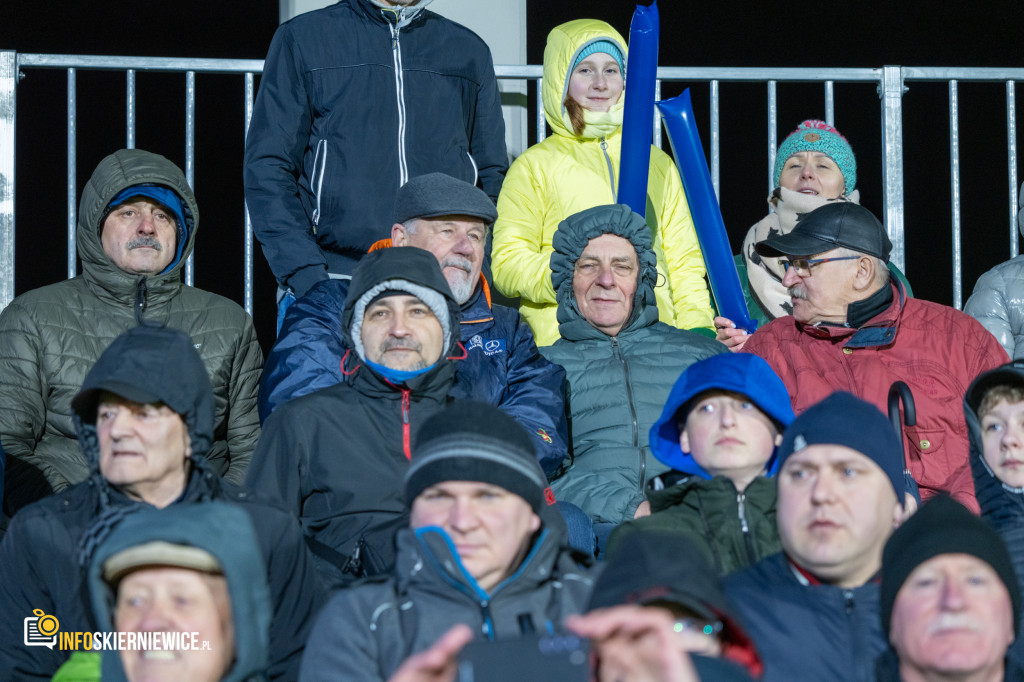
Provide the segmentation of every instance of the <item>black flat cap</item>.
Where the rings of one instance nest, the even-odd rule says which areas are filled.
[[[396,194],[394,210],[394,223],[402,223],[414,218],[431,218],[454,215],[465,215],[479,218],[490,224],[496,220],[497,212],[494,203],[482,190],[468,183],[443,173],[436,172],[411,178],[406,184],[399,188]]]
[[[867,209],[851,202],[838,202],[825,205],[801,217],[791,232],[771,237],[754,245],[761,256],[808,256],[843,247],[888,261],[892,245],[881,222]]]

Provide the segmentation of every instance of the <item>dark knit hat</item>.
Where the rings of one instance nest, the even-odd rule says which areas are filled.
[[[524,428],[501,410],[488,404],[471,401],[457,401],[426,420],[415,435],[410,466],[405,476],[405,498],[408,505],[426,488],[444,481],[475,481],[496,485],[523,498],[536,513],[554,501],[544,473],[537,461],[533,442]]]
[[[1005,585],[1011,600],[1015,635],[1019,630],[1021,606],[1020,589],[1009,552],[998,533],[956,501],[945,495],[939,495],[926,502],[922,508],[892,534],[883,551],[880,603],[883,628],[888,639],[893,606],[898,593],[910,574],[922,563],[942,554],[969,554],[989,564]]]
[[[877,464],[890,480],[898,501],[903,505],[905,496],[904,458],[902,442],[889,421],[875,406],[845,391],[838,391],[812,406],[796,418],[786,430],[778,454],[780,471],[790,455],[811,445],[820,444],[845,446],[862,454]]]
[[[397,190],[394,208],[394,223],[403,223],[414,218],[430,218],[455,215],[465,215],[480,218],[490,225],[497,219],[497,213],[494,203],[482,190],[466,182],[440,172],[435,172],[413,178]]]
[[[778,234],[756,244],[755,249],[761,256],[808,256],[843,247],[888,261],[892,246],[883,226],[870,210],[852,202],[832,202],[820,207],[801,217],[791,232],[784,234]]]

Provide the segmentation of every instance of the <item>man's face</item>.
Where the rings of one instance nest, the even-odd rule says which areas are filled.
[[[793,316],[797,321],[810,324],[821,322],[846,323],[847,305],[859,298],[854,288],[854,279],[857,269],[857,260],[837,260],[811,266],[810,276],[802,277],[798,275],[794,267],[788,268],[781,282],[789,291],[793,308]],[[837,250],[832,250],[806,257],[810,259],[829,258],[838,255]],[[784,256],[794,260],[798,256]]]
[[[100,471],[104,478],[133,498],[144,500],[158,507],[166,506],[184,491],[191,448],[187,426],[181,417],[164,404],[143,404],[134,402],[104,391],[99,401],[96,425],[100,448]]]
[[[101,243],[105,253],[118,268],[130,274],[151,275],[160,273],[170,264],[176,253],[177,228],[173,214],[162,205],[147,197],[137,196],[118,206],[104,220],[101,232]]]
[[[782,545],[793,560],[822,580],[843,587],[857,587],[871,579],[880,567],[882,549],[895,524],[902,519],[902,510],[889,479],[879,466],[866,456],[848,447],[836,445],[811,445],[789,456],[778,475],[778,504],[777,519]]]
[[[378,300],[367,307],[364,314],[361,336],[367,359],[376,363],[395,370],[414,371],[430,367],[440,358],[443,342],[443,331],[440,323],[427,305],[412,295],[393,295]]]
[[[485,591],[489,591],[518,568],[529,549],[531,537],[540,528],[540,519],[524,499],[496,485],[470,481],[445,481],[425,489],[413,502],[410,523],[412,528],[435,526],[442,528],[451,538],[465,568]]]
[[[1011,600],[1006,587],[989,564],[969,554],[942,554],[922,563],[912,572],[897,594],[891,617],[890,640],[899,657],[901,670],[916,671],[915,679],[1002,679],[1002,675],[991,676],[991,671],[1001,671],[1007,649],[1014,639],[1014,630]]]
[[[455,215],[436,218],[416,218],[414,230],[410,232],[402,224],[395,224],[392,229],[393,246],[414,246],[431,252],[436,258],[457,302],[461,304],[469,300],[478,284],[484,256],[484,248],[487,232],[487,225],[476,217]]]
[[[185,568],[153,567],[134,571],[120,581],[117,592],[114,620],[118,632],[171,632],[198,633],[198,642],[209,642],[209,649],[192,650],[121,651],[121,660],[129,682],[159,682],[163,681],[216,682],[222,679],[234,660],[235,650],[233,623],[226,580],[223,576],[209,575]]]
[[[573,280],[573,292],[582,316],[594,327],[610,336],[617,335],[630,316],[637,287],[639,264],[634,246],[626,239],[609,233],[592,238],[575,264]]]
[[[1000,481],[1014,488],[1024,487],[1024,402],[1011,403],[1006,400],[999,400],[981,419],[982,440],[985,460]]]
[[[684,452],[689,452],[700,466],[712,476],[723,475],[732,479],[740,490],[762,472],[776,445],[781,442],[781,435],[770,418],[745,396],[725,391],[713,391],[701,395],[688,414],[684,426],[680,433],[680,446]]]

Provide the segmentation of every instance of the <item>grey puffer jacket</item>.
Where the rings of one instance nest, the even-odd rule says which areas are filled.
[[[311,633],[301,667],[300,680],[317,681],[331,679],[352,682],[384,682],[408,656],[428,648],[451,627],[461,622],[469,626],[479,639],[513,639],[521,636],[525,616],[538,633],[559,630],[566,615],[583,613],[593,580],[576,565],[563,546],[560,532],[543,526],[532,548],[517,571],[487,594],[473,579],[462,564],[449,536],[438,527],[426,527],[415,530],[405,529],[398,534],[398,559],[394,576],[385,580],[367,581],[337,593],[325,607]]]
[[[263,359],[250,316],[237,304],[224,297],[182,284],[181,271],[194,245],[199,215],[195,198],[181,171],[164,157],[141,150],[120,150],[102,160],[83,190],[78,216],[77,245],[83,272],[76,278],[32,290],[16,298],[0,315],[0,432],[4,451],[11,458],[8,491],[5,502],[10,513],[46,493],[59,491],[86,479],[89,469],[75,436],[70,403],[90,368],[110,343],[125,330],[145,322],[181,329],[190,335],[208,371],[214,391],[215,413],[214,443],[208,456],[213,470],[240,485],[259,435],[256,399]],[[187,240],[177,262],[165,273],[147,277],[120,271],[103,250],[99,233],[108,203],[124,188],[149,182],[173,190],[183,199]]]
[[[1024,255],[1020,255],[994,267],[979,278],[972,294],[962,310],[977,320],[996,337],[1011,359],[1024,358]],[[1022,185],[1019,202],[1021,210],[1018,214],[1018,229],[1024,236],[1024,185]]]
[[[649,445],[649,430],[658,417],[676,379],[688,365],[727,350],[715,340],[659,322],[655,296],[657,271],[650,230],[641,217],[622,205],[596,207],[574,214],[561,223],[553,238],[552,279],[557,298],[560,339],[540,352],[566,370],[566,402],[573,460],[572,468],[552,485],[557,497],[580,507],[595,521],[613,523],[631,519],[645,496],[645,480],[667,470],[652,454]],[[631,315],[617,336],[608,336],[583,318],[573,292],[572,281],[576,262],[592,237],[613,233],[630,241],[637,251],[640,266]]]

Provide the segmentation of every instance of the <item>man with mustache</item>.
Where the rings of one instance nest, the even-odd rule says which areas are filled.
[[[1005,363],[1008,357],[997,340],[974,319],[950,307],[908,297],[904,288],[886,266],[892,246],[880,221],[865,207],[847,202],[823,206],[802,217],[790,233],[773,236],[755,245],[761,255],[779,257],[793,306],[793,315],[777,318],[752,335],[742,350],[764,357],[786,384],[797,415],[835,390],[848,391],[885,410],[890,386],[899,379],[911,388],[916,404],[917,425],[905,428],[907,464],[925,499],[943,490],[973,511],[978,512],[968,460],[968,433],[960,405],[968,384],[980,373]]]
[[[942,679],[978,682],[1024,679],[1024,670],[1006,654],[1019,630],[1021,605],[1019,583],[1005,545],[993,529],[948,497],[940,496],[924,505],[920,512],[894,533],[884,548],[881,588],[881,622],[892,648],[878,660],[875,680],[913,682]]]
[[[447,405],[455,376],[455,361],[466,357],[459,340],[459,309],[435,257],[423,250],[388,248],[369,253],[356,267],[340,319],[347,350],[340,362],[344,381],[281,405],[267,421],[246,480],[249,487],[280,499],[299,518],[321,573],[330,588],[345,585],[360,577],[390,571],[395,559],[394,532],[408,524],[408,509],[402,494],[402,480],[409,466],[411,435],[424,420]]]
[[[907,515],[901,442],[884,415],[871,405],[846,392],[837,392],[798,416],[786,430],[779,451],[777,519],[782,551],[725,578],[723,587],[764,661],[763,682],[798,680],[860,681],[869,678],[874,661],[886,647],[878,616],[879,588],[877,577],[886,540]]]
[[[77,248],[83,271],[78,277],[29,291],[16,298],[0,316],[0,433],[7,456],[5,512],[10,514],[33,501],[86,480],[90,472],[72,422],[71,401],[89,370],[112,341],[126,330],[143,325],[162,325],[188,333],[211,378],[215,397],[215,439],[207,456],[214,472],[239,485],[260,433],[255,402],[263,359],[251,318],[233,300],[183,284],[180,277],[193,248],[200,220],[196,199],[180,168],[162,156],[138,149],[118,151],[101,160],[83,189],[78,211]]]
[[[497,215],[492,201],[477,187],[440,172],[414,177],[397,191],[390,239],[379,242],[374,248],[413,246],[435,255],[463,316],[458,335],[465,347],[466,358],[458,364],[452,398],[480,400],[501,408],[530,432],[541,467],[550,478],[558,473],[566,461],[568,439],[563,400],[564,371],[539,355],[532,332],[517,310],[492,302],[488,282],[481,273],[489,229]],[[261,421],[265,421],[274,409],[293,399],[344,381],[339,362],[347,349],[339,321],[351,282],[346,279],[332,279],[318,283],[309,294],[298,299],[288,310],[276,344],[270,352],[261,381],[259,405]]]

